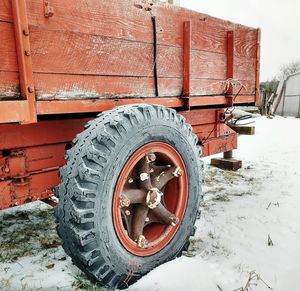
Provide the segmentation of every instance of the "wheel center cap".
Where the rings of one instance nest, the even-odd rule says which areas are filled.
[[[152,209],[156,208],[160,203],[161,202],[161,198],[163,195],[163,194],[160,190],[156,188],[153,188],[149,190],[146,197],[146,203],[149,208]]]

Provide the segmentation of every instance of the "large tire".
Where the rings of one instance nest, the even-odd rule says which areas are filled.
[[[93,280],[108,288],[125,288],[157,266],[179,256],[189,243],[189,238],[194,232],[194,225],[202,195],[201,189],[202,177],[202,164],[200,160],[200,149],[197,145],[198,139],[192,132],[191,126],[187,124],[182,116],[177,114],[175,110],[155,105],[133,105],[119,107],[101,114],[94,120],[88,123],[85,130],[74,139],[74,147],[66,153],[67,165],[62,168],[60,172],[62,182],[58,187],[59,201],[56,211],[58,223],[58,232],[64,243],[63,246],[67,254],[71,256],[75,264]],[[161,247],[155,246],[150,250],[141,248],[141,254],[137,253],[123,242],[116,230],[114,201],[116,196],[115,189],[120,175],[127,161],[142,147],[151,143],[164,146],[171,152],[176,151],[182,160],[186,173],[187,189],[186,201],[183,199],[184,208],[175,230],[170,226],[165,226],[168,231],[173,231]],[[176,188],[182,182],[176,182]]]

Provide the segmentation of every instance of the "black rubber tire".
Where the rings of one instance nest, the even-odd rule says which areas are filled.
[[[154,105],[132,105],[117,107],[101,114],[94,120],[88,123],[85,130],[75,138],[73,148],[66,153],[67,165],[62,168],[60,172],[62,183],[58,186],[59,201],[56,211],[58,225],[57,230],[64,243],[63,246],[67,254],[71,256],[74,263],[92,279],[103,286],[111,288],[125,288],[159,265],[180,256],[189,243],[189,237],[195,232],[194,225],[199,205],[202,198],[201,186],[202,180],[202,163],[200,159],[200,149],[197,145],[198,139],[192,132],[191,126],[185,123],[185,119],[174,110]],[[174,147],[180,154],[185,164],[188,174],[188,187],[189,191],[187,205],[180,227],[171,241],[163,250],[151,256],[143,257],[136,256],[128,252],[119,241],[114,229],[112,217],[112,204],[114,189],[119,174],[128,158],[141,146],[152,141],[159,141],[167,143]]]

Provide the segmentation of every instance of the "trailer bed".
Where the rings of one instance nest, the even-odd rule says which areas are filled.
[[[13,107],[26,112],[27,104],[15,100],[27,100],[29,94],[33,104],[38,101],[34,107],[36,115],[95,111],[120,104],[140,102],[157,103],[172,107],[179,107],[183,105],[182,97],[191,97],[189,106],[227,105],[226,95],[238,94],[234,103],[254,104],[258,99],[259,45],[260,34],[259,30],[236,24],[175,6],[147,4],[143,1],[95,0],[85,1],[81,0],[67,1],[53,0],[49,1],[35,0],[20,1],[0,0],[0,88],[0,97],[2,108],[9,112]],[[23,121],[22,117],[6,113],[0,122]],[[157,44],[153,45],[154,39],[153,15],[155,17]],[[155,63],[157,67],[157,80],[155,78]],[[188,91],[183,87],[188,81]],[[157,54],[154,62],[154,50]],[[157,81],[157,92],[155,88],[155,81]],[[27,81],[23,82],[25,73]]]

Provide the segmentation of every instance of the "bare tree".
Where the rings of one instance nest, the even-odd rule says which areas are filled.
[[[297,72],[300,72],[300,61],[294,61],[282,66],[280,70],[279,76],[279,79],[286,79],[288,76]]]

